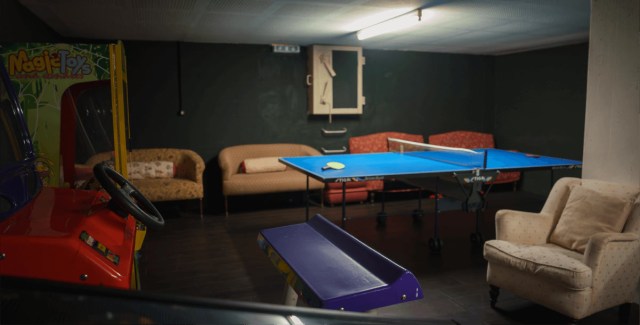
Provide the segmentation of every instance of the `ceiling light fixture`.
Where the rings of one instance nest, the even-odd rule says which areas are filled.
[[[418,9],[407,14],[403,15],[390,19],[369,27],[362,29],[356,33],[359,40],[363,40],[383,34],[393,32],[407,28],[417,24],[421,21],[422,15],[422,9]]]

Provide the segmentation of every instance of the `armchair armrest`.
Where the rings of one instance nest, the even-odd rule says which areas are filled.
[[[584,260],[585,264],[593,270],[593,284],[594,296],[604,296],[617,298],[616,304],[632,301],[637,301],[640,293],[639,279],[637,273],[638,268],[640,268],[640,237],[634,233],[598,233],[592,237],[588,243],[585,251]],[[630,291],[626,296],[620,296],[620,287],[637,287],[637,292]]]
[[[198,184],[202,184],[203,182],[202,178],[205,167],[204,161],[200,155],[193,151],[189,150],[181,150],[182,160],[180,163],[180,169],[177,173],[178,176],[184,178],[192,180],[198,183]]]
[[[635,254],[640,254],[640,237],[634,233],[617,233],[603,232],[594,235],[590,239],[585,250],[585,264],[593,269],[597,268],[598,265],[602,265],[607,259],[622,261],[622,249],[614,254],[607,254],[618,249],[622,246],[626,246],[626,255]]]
[[[553,216],[548,214],[527,212],[503,209],[498,211],[495,218],[496,232],[496,239],[525,244],[541,244],[546,243],[553,224]]]

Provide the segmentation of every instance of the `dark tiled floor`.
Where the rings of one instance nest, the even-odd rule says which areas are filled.
[[[346,230],[364,242],[414,273],[419,280],[425,293],[425,299],[377,309],[371,312],[378,315],[424,319],[453,320],[461,324],[566,324],[568,320],[561,315],[502,290],[496,310],[489,307],[488,287],[485,281],[486,264],[479,249],[470,244],[469,235],[475,229],[475,216],[458,211],[441,213],[440,237],[445,241],[443,251],[440,255],[430,254],[427,243],[433,232],[433,204],[428,200],[422,201],[425,212],[421,225],[415,225],[410,215],[417,203],[413,200],[401,200],[387,203],[388,220],[385,229],[376,228],[375,216],[379,209],[379,204],[352,204],[348,206]],[[207,215],[201,221],[197,213],[178,212],[173,207],[165,207],[166,226],[162,230],[148,233],[141,260],[140,271],[143,291],[274,304],[283,302],[284,280],[257,246],[256,239],[259,229],[304,222],[304,208],[273,209],[245,208],[245,212],[231,213],[230,217]],[[494,238],[493,216],[498,208],[538,211],[543,203],[541,198],[524,193],[499,192],[492,194],[489,207],[483,216],[482,229],[485,238]],[[593,315],[579,322],[585,324],[618,324],[618,311],[614,308]],[[339,207],[311,207],[311,214],[319,213],[339,224],[341,211]],[[636,305],[632,309],[631,324],[638,324],[638,311]]]

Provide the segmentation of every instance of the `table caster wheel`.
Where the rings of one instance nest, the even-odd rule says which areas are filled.
[[[422,224],[422,220],[423,214],[422,210],[414,210],[412,213],[413,224],[416,225],[420,225]]]
[[[386,225],[387,214],[384,212],[379,212],[376,219],[377,221],[377,226],[380,227],[385,227]]]
[[[430,238],[429,241],[429,247],[431,251],[435,253],[439,253],[441,250],[443,246],[443,241],[439,238]]]

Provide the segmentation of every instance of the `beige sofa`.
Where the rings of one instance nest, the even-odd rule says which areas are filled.
[[[200,210],[202,218],[202,201],[204,193],[203,188],[203,174],[205,167],[204,161],[198,154],[191,150],[185,149],[163,148],[152,148],[148,149],[135,149],[128,153],[128,160],[130,163],[140,162],[144,162],[148,163],[161,161],[173,163],[173,177],[145,177],[141,179],[133,179],[129,176],[129,181],[148,199],[153,202],[198,199],[200,202]],[[113,159],[112,152],[103,152],[90,157],[86,164],[91,167],[102,161]]]
[[[289,167],[283,170],[275,171],[253,172],[248,173],[240,170],[246,159],[267,158],[273,158],[286,157],[320,155],[317,150],[306,145],[278,143],[279,144],[258,144],[240,145],[224,148],[219,155],[219,163],[222,173],[222,189],[225,201],[225,215],[228,215],[228,196],[233,196],[295,191],[305,191],[307,187],[307,176]],[[309,190],[322,190],[325,184],[321,182],[309,177]]]

